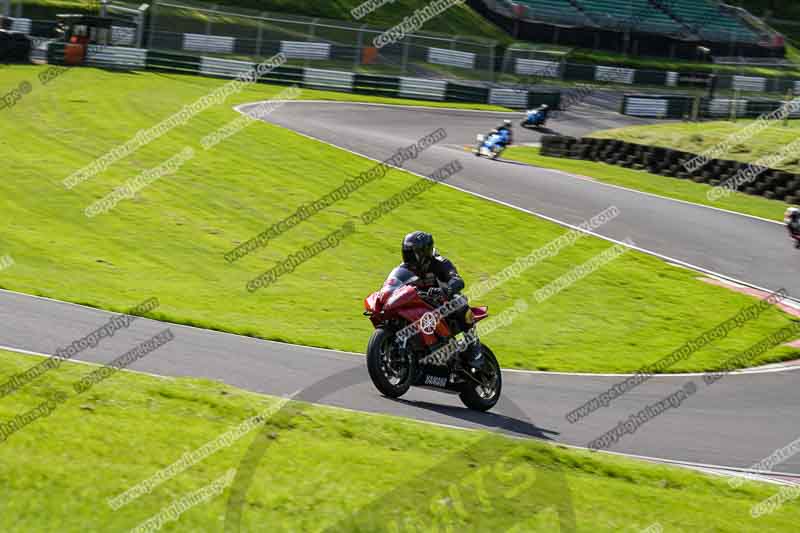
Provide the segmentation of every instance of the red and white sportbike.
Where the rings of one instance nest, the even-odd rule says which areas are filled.
[[[471,409],[485,411],[491,409],[500,398],[502,383],[500,367],[494,355],[486,345],[481,345],[484,361],[480,369],[472,369],[463,362],[463,355],[470,343],[463,334],[453,335],[458,328],[453,316],[443,316],[431,303],[440,305],[446,302],[430,302],[430,294],[413,286],[419,278],[409,269],[399,266],[390,273],[382,288],[365,299],[365,315],[369,317],[375,328],[367,347],[367,367],[375,387],[386,396],[396,398],[406,393],[411,386],[422,387],[458,394],[462,402]],[[474,321],[480,321],[488,316],[486,307],[475,307],[470,309]],[[412,331],[412,335],[402,335],[401,332]],[[411,331],[408,327],[413,324],[419,325]]]

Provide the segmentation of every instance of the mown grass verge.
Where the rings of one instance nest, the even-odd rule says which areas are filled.
[[[232,264],[222,255],[375,164],[370,161],[269,124],[255,123],[207,152],[200,147],[200,139],[239,117],[231,106],[276,96],[283,88],[258,85],[204,112],[73,189],[64,189],[64,178],[225,82],[219,80],[148,73],[113,73],[92,69],[72,69],[44,87],[36,85],[0,122],[0,160],[6,161],[0,191],[6,220],[0,256],[8,253],[16,263],[0,272],[0,287],[120,311],[154,295],[162,301],[155,318],[270,339],[363,352],[372,327],[361,314],[363,298],[381,285],[388,272],[399,262],[402,235],[417,228],[433,232],[440,250],[455,261],[469,285],[486,279],[565,233],[565,228],[444,186],[420,194],[371,225],[363,224],[359,215],[414,183],[418,178],[395,169]],[[753,303],[754,299],[697,281],[695,273],[670,266],[650,256],[629,252],[522,314],[485,338],[505,367],[581,371],[633,371],[664,356]],[[608,249],[609,243],[588,237],[487,294],[479,303],[489,305],[492,313],[501,313],[520,298],[532,303],[534,292]],[[714,370],[723,361],[788,323],[789,317],[775,309],[675,365],[670,371]],[[132,199],[120,202],[110,213],[87,219],[84,209],[136,175],[164,163],[188,145],[198,153],[175,174],[158,179]],[[356,222],[356,233],[253,294],[246,290],[247,282],[347,223]],[[6,68],[0,75],[2,87],[12,87],[24,80],[36,80],[40,66]],[[781,346],[751,362],[755,364],[794,358],[797,350]],[[377,101],[350,95],[306,91],[304,97]]]
[[[689,471],[483,432],[459,431],[386,416],[362,414],[293,402],[279,406],[278,400],[206,380],[160,378],[126,372],[118,373],[78,396],[71,386],[96,367],[68,362],[0,401],[0,419],[5,423],[63,392],[68,398],[45,417],[37,419],[0,441],[0,487],[4,495],[0,520],[3,531],[128,531],[233,470],[254,475],[242,502],[242,531],[324,531],[410,531],[427,530],[540,532],[557,530],[561,519],[574,515],[577,532],[637,532],[657,522],[666,531],[705,531],[728,532],[795,531],[800,509],[790,503],[758,519],[750,518],[751,507],[776,493],[778,487],[752,483],[733,489],[725,480]],[[163,527],[164,531],[221,531],[231,487],[205,502],[192,506]],[[190,459],[183,470],[115,511],[107,502],[176,462]],[[266,421],[209,455],[199,450],[257,414],[266,413]],[[39,357],[1,351],[0,382],[40,361]],[[266,443],[261,459],[252,467],[242,466],[247,449]]]
[[[712,186],[674,178],[600,162],[542,156],[538,147],[512,147],[502,154],[504,158],[522,162],[540,167],[554,169],[592,178],[607,183],[667,197],[720,208],[778,221],[782,221],[784,212],[788,204],[780,201],[739,193],[735,193],[715,201],[708,200],[707,193]]]
[[[643,126],[633,126],[596,132],[591,137],[616,139],[634,143],[665,147],[699,154],[718,145],[729,137],[756,121],[756,119],[742,119],[735,121],[687,122],[676,122],[664,124]],[[800,138],[800,120],[790,120],[785,124],[781,121],[770,121],[769,127],[735,145],[730,152],[720,155],[719,158],[748,162],[753,162],[762,157],[776,153],[784,146]],[[794,173],[800,173],[800,153],[787,158],[775,168]]]

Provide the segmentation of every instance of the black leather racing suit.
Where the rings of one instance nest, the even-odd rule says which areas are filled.
[[[413,285],[422,290],[433,288],[443,288],[448,298],[451,299],[457,296],[463,300],[463,305],[458,308],[452,315],[461,331],[465,333],[468,339],[472,340],[466,353],[473,362],[480,359],[482,351],[481,345],[477,335],[477,331],[471,331],[475,325],[471,318],[467,298],[460,294],[465,285],[456,268],[450,260],[439,255],[434,255],[433,259],[425,272],[421,272],[414,266],[404,263],[403,266],[413,271],[420,279]]]
[[[419,288],[426,290],[435,287],[445,288],[450,294],[450,296],[457,294],[465,287],[465,283],[458,273],[457,270],[451,261],[439,255],[434,255],[433,259],[425,272],[420,272],[418,267],[406,264],[401,265],[411,270],[421,278],[414,284]]]
[[[786,226],[790,236],[796,240],[795,246],[800,249],[800,214],[796,214],[791,216]]]

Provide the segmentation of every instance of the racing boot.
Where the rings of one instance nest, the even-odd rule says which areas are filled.
[[[482,351],[482,346],[477,334],[475,327],[473,326],[465,335],[468,345],[463,355],[466,364],[473,373],[483,367],[484,359]]]

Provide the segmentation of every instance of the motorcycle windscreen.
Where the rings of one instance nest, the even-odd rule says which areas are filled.
[[[419,278],[411,270],[401,265],[395,268],[389,275],[384,283],[383,288],[384,292],[391,292],[402,286],[415,282]]]

